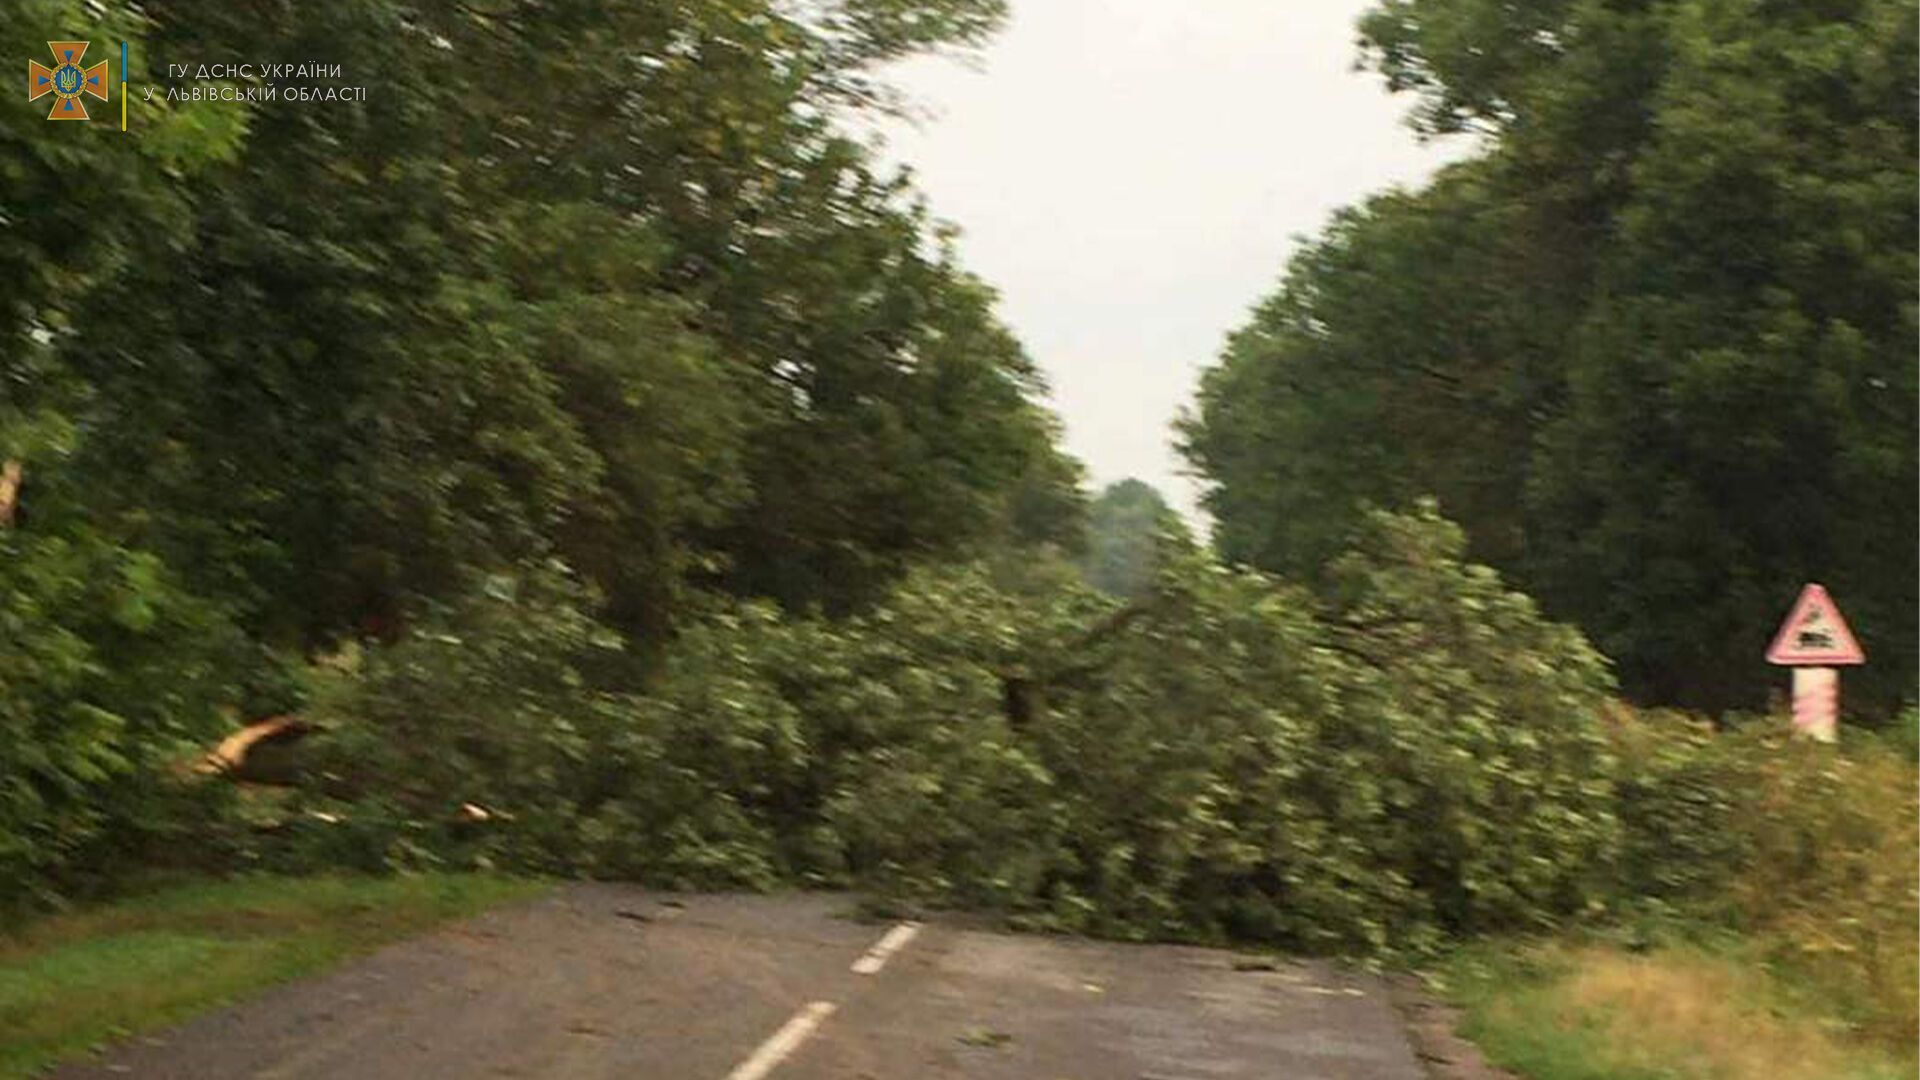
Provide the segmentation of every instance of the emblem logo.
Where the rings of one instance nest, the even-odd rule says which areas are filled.
[[[89,118],[83,98],[89,94],[103,101],[108,100],[109,62],[103,61],[89,68],[80,67],[89,44],[83,41],[48,42],[57,66],[49,68],[37,62],[29,61],[28,84],[28,100],[33,101],[49,94],[54,96],[48,120],[85,120]]]

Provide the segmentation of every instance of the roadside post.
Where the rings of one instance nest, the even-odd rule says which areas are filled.
[[[1820,583],[1806,584],[1766,653],[1768,663],[1793,668],[1793,724],[1798,735],[1829,743],[1837,740],[1839,681],[1837,667],[1865,664],[1865,654],[1831,597]]]

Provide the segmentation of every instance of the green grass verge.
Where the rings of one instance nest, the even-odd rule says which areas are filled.
[[[0,1078],[22,1077],[111,1038],[153,1030],[444,922],[543,891],[548,886],[532,881],[475,875],[434,874],[388,878],[320,877],[250,877],[180,886],[104,906],[46,918],[0,935]]]
[[[1460,1032],[1479,1045],[1489,1060],[1530,1080],[1912,1080],[1917,1065],[1912,1047],[1862,1036],[1856,1027],[1823,1005],[1822,999],[1763,964],[1757,946],[1733,942],[1710,946],[1676,943],[1634,948],[1603,941],[1562,941],[1488,943],[1456,953],[1440,970],[1443,993],[1465,1012]]]

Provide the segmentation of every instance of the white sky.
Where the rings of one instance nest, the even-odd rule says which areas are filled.
[[[1096,487],[1130,475],[1148,481],[1193,519],[1196,491],[1171,444],[1170,422],[1191,397],[1197,375],[1258,299],[1273,289],[1298,236],[1318,231],[1332,210],[1396,183],[1414,185],[1464,149],[1456,144],[1421,146],[1401,120],[1411,102],[1387,96],[1377,76],[1355,71],[1354,21],[1371,0],[1014,0],[1010,26],[970,63],[930,57],[896,67],[890,80],[928,115],[916,125],[889,125],[890,156],[912,167],[936,214],[961,226],[964,263],[1002,292],[1000,312],[1047,374],[1071,452],[1086,462]]]

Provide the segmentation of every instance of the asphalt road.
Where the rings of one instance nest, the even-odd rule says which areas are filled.
[[[1215,1080],[1226,1078],[1424,1080],[1402,1025],[1380,981],[1315,962],[1288,963],[1270,971],[1234,970],[1235,954],[1189,947],[1128,945],[987,932],[956,923],[874,924],[853,919],[848,898],[831,896],[668,895],[622,886],[581,885],[387,949],[321,978],[301,982],[54,1073],[59,1078],[436,1080],[461,1077],[662,1078],[669,1080],[906,1080],[985,1077],[1030,1080]]]

